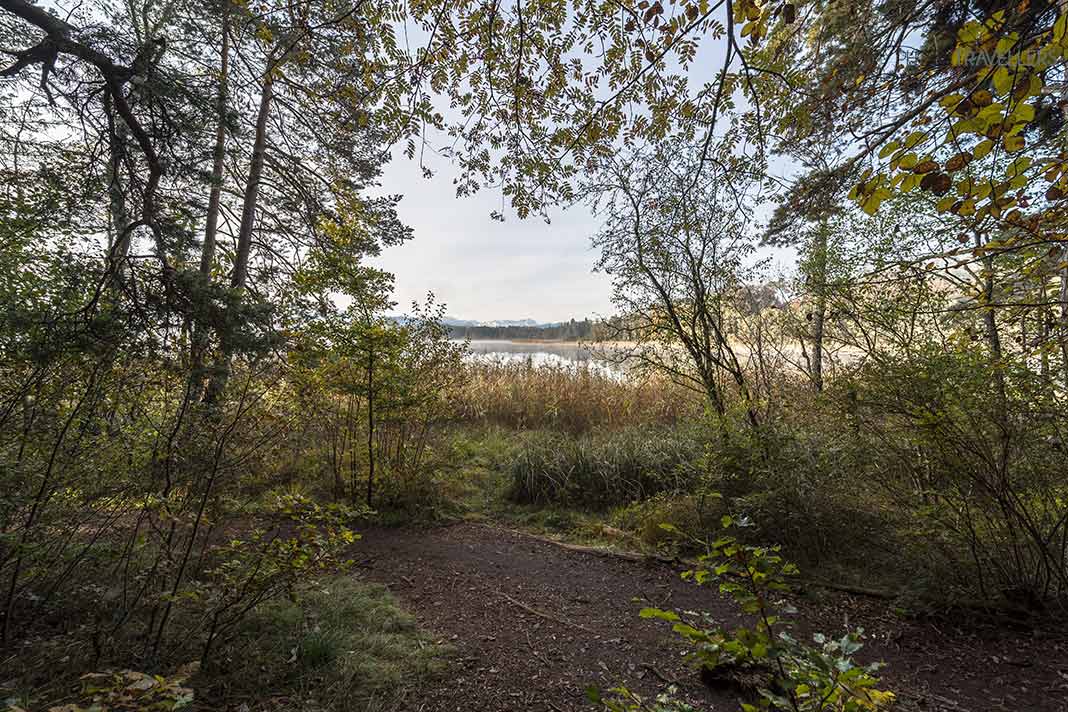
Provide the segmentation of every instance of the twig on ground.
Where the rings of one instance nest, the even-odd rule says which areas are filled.
[[[651,672],[664,683],[667,685],[676,685],[679,681],[668,678],[653,665],[649,663],[641,663],[640,667],[647,669]]]
[[[525,631],[527,643],[530,649],[533,656],[540,662],[547,667],[551,667],[550,663],[542,657],[534,647],[532,643],[530,638],[529,631]]]
[[[638,562],[647,562],[652,561],[669,565],[684,565],[692,567],[700,565],[698,561],[689,558],[671,557],[627,551],[620,551],[599,547],[573,544],[519,530],[502,527],[486,523],[479,523],[480,526],[498,531],[503,531],[553,545],[566,550],[606,557],[618,558]],[[844,584],[839,584],[818,579],[801,577],[799,583],[858,596],[889,600],[898,598],[899,593],[884,590]]]
[[[528,612],[548,620],[564,625],[576,628],[592,635],[596,635],[594,631],[584,626],[552,615],[534,608],[500,591],[496,591],[499,595],[513,604]]]

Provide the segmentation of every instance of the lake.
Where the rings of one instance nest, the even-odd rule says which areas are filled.
[[[473,340],[469,344],[472,358],[479,361],[505,363],[525,363],[534,366],[553,366],[587,368],[615,373],[619,373],[621,369],[619,365],[602,359],[577,342],[547,342],[527,341]]]

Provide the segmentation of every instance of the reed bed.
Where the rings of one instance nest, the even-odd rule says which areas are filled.
[[[593,428],[615,428],[634,425],[675,425],[701,415],[703,402],[695,393],[664,378],[652,377],[637,379],[590,367],[574,366],[536,365],[520,362],[480,362],[467,364],[468,373],[454,398],[453,417],[458,421],[492,424],[518,429],[543,429],[578,434],[587,432]]]

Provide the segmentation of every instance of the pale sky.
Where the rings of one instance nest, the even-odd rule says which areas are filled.
[[[414,229],[414,239],[398,247],[387,248],[371,263],[395,274],[395,314],[407,313],[413,299],[422,303],[428,290],[446,305],[449,317],[484,321],[531,318],[543,323],[612,315],[610,277],[592,271],[598,256],[589,241],[600,225],[584,206],[553,212],[550,225],[538,216],[520,220],[498,191],[484,190],[466,198],[457,198],[452,181],[456,170],[446,164],[432,166],[436,172],[430,180],[423,177],[418,163],[399,155],[384,168],[381,192],[405,195],[398,208],[400,218]],[[766,276],[774,279],[792,271],[795,256],[792,249],[760,248],[753,259],[767,259]],[[505,223],[490,218],[494,209],[507,215]],[[772,162],[781,170],[788,170],[779,159]]]
[[[384,170],[381,192],[405,195],[399,206],[400,218],[414,229],[414,239],[398,247],[388,248],[372,263],[394,273],[396,279],[394,299],[399,303],[395,311],[403,314],[413,300],[422,301],[427,291],[433,291],[452,317],[480,320],[533,318],[541,323],[612,314],[609,277],[591,272],[598,256],[589,244],[598,224],[585,208],[577,207],[565,212],[555,211],[550,224],[535,216],[521,221],[504,201],[505,223],[491,219],[492,210],[503,210],[500,191],[484,190],[465,198],[456,198],[452,181],[456,170],[445,164],[435,166],[435,176],[424,179],[417,163],[397,154]]]
[[[446,303],[449,316],[482,321],[531,318],[543,322],[612,315],[611,282],[607,275],[591,273],[598,256],[589,243],[600,225],[584,206],[552,213],[550,225],[537,216],[520,221],[498,190],[485,190],[458,200],[452,183],[457,169],[427,151],[428,164],[436,171],[432,179],[424,179],[417,162],[404,158],[402,150],[394,150],[394,159],[385,167],[381,191],[405,195],[398,208],[401,219],[414,229],[414,240],[399,247],[389,248],[373,263],[395,274],[396,313],[405,313],[413,300],[422,301],[427,291],[433,291],[440,303]],[[713,77],[722,65],[724,47],[721,41],[703,42],[689,71],[695,86]],[[779,269],[780,251],[764,249],[759,256],[773,258],[774,271]],[[490,219],[494,209],[507,215],[504,223]],[[447,119],[452,109],[440,106]],[[741,107],[745,98],[735,97]]]

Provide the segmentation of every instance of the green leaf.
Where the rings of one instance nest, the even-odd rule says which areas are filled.
[[[980,159],[989,154],[993,147],[995,142],[990,139],[986,139],[978,144],[972,151],[973,154],[976,159]]]

